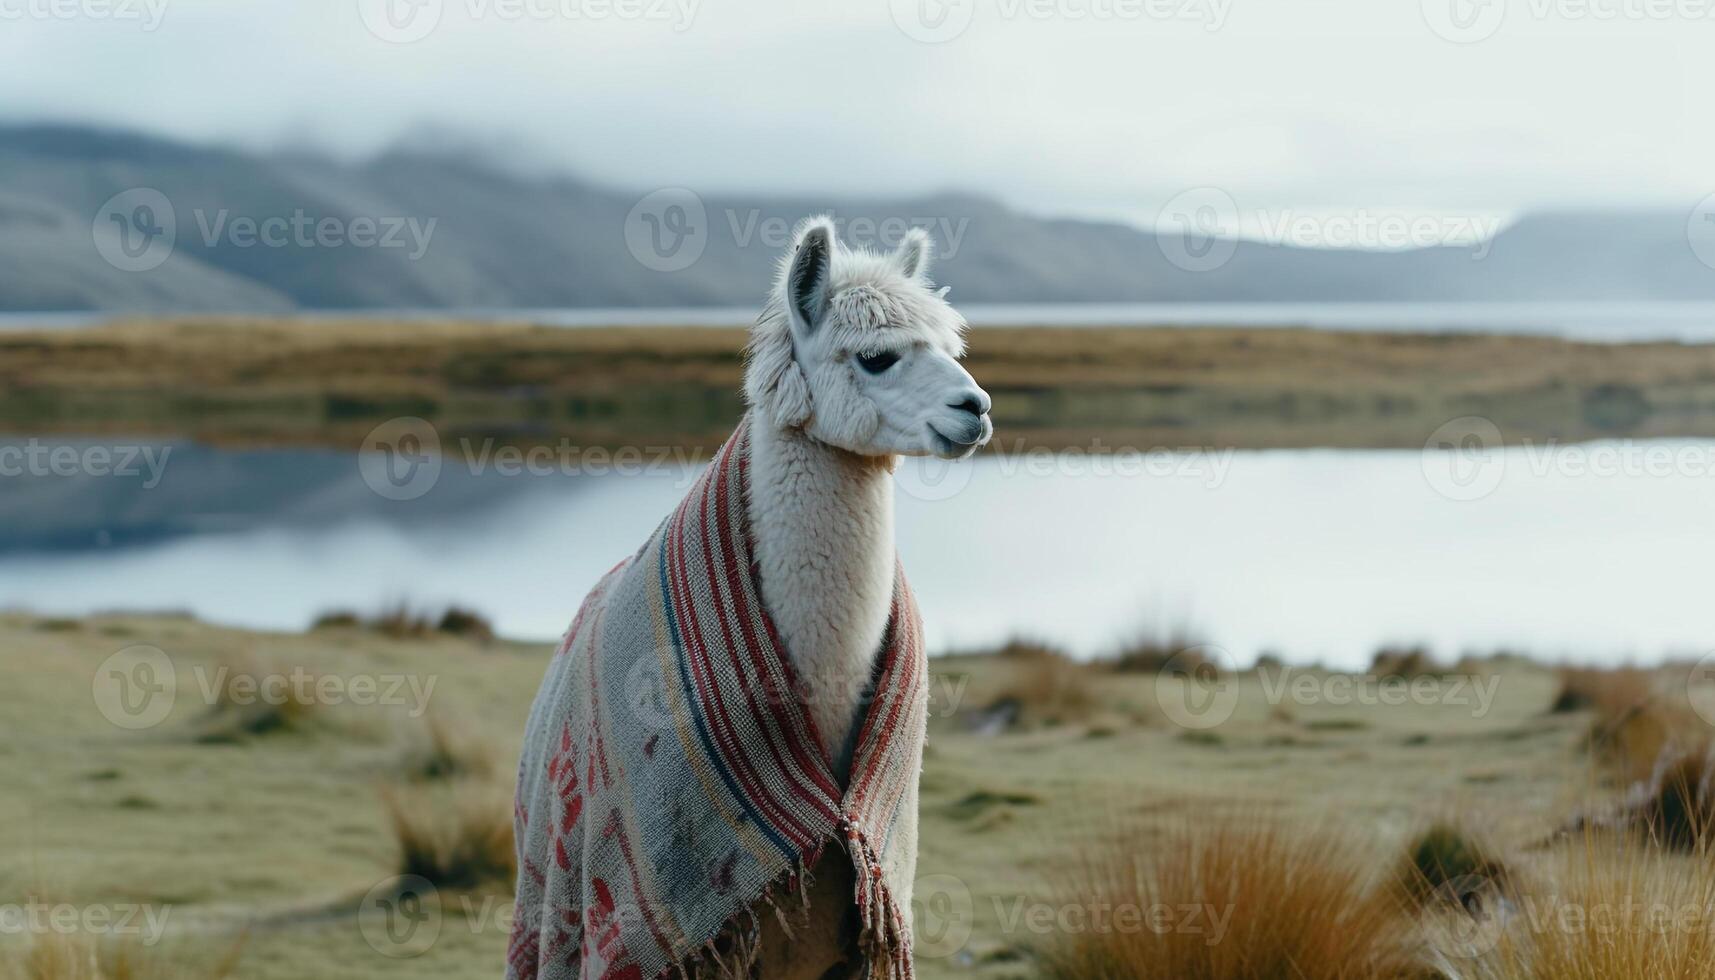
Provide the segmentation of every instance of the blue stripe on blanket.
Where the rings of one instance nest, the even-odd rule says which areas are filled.
[[[679,629],[673,608],[672,593],[667,570],[667,543],[663,536],[658,552],[658,570],[669,634],[673,643],[687,705],[705,752],[735,800],[742,806],[752,825],[761,830],[790,862],[797,862],[799,855],[756,809],[742,792],[715,747],[706,726],[694,683],[689,675],[686,649],[681,642]]]

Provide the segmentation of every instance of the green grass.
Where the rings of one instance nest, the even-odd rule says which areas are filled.
[[[43,631],[37,618],[0,614],[7,683],[0,683],[0,827],[0,903],[45,879],[82,901],[170,903],[175,930],[194,925],[199,944],[232,943],[249,930],[238,975],[248,980],[378,980],[498,976],[504,955],[509,904],[489,850],[460,850],[459,840],[493,841],[491,836],[452,833],[441,857],[407,856],[378,793],[427,793],[434,802],[509,782],[525,717],[550,655],[549,644],[479,643],[436,633],[397,641],[364,629],[288,634],[247,633],[170,617],[110,616],[90,625],[123,627],[138,639],[115,640],[98,628]],[[927,980],[1036,976],[1030,937],[1006,926],[1013,899],[1045,894],[1049,876],[1121,816],[1149,832],[1227,806],[1259,807],[1287,824],[1314,826],[1336,819],[1392,830],[1400,848],[1416,814],[1441,814],[1453,802],[1494,815],[1492,833],[1506,841],[1539,839],[1564,815],[1555,805],[1589,787],[1587,760],[1578,750],[1588,723],[1578,717],[1544,721],[1558,682],[1549,670],[1522,667],[1500,687],[1493,710],[1481,719],[1455,705],[1290,706],[1298,725],[1356,718],[1367,730],[1300,745],[1279,743],[1282,726],[1253,674],[1231,678],[1241,694],[1232,717],[1214,729],[1219,749],[1188,743],[1165,718],[1067,723],[984,737],[967,732],[956,719],[934,718],[921,789],[920,879],[952,880],[969,893],[969,936],[956,955],[922,957],[918,972]],[[192,736],[209,712],[195,677],[240,655],[340,678],[401,672],[438,678],[428,717],[458,720],[437,741],[408,705],[317,705],[316,723],[290,733],[200,745]],[[451,878],[484,882],[475,892],[445,897],[441,938],[420,959],[390,960],[365,942],[350,913],[361,896],[406,867],[472,868],[481,872]],[[173,711],[155,730],[126,731],[107,722],[90,694],[97,669],[115,650],[135,642],[153,644],[171,655],[179,678]],[[1116,704],[1154,705],[1156,677],[1101,672],[1099,696]],[[933,666],[972,674],[972,688],[1002,688],[997,659],[972,656]],[[412,783],[424,754],[443,756],[432,779]],[[473,826],[494,828],[495,796],[490,797]],[[1505,742],[1504,732],[1542,725],[1540,737]],[[1429,745],[1405,746],[1406,736],[1429,730],[1441,736]],[[457,811],[451,802],[420,807],[441,816]]]

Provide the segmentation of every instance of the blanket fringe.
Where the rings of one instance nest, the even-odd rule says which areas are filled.
[[[858,945],[865,961],[865,976],[888,980],[913,980],[914,975],[910,944],[903,918],[884,879],[883,869],[877,854],[865,839],[860,829],[848,822],[842,826],[854,866],[856,881],[854,899],[860,914],[861,928]]]
[[[911,950],[902,916],[882,877],[880,860],[856,828],[844,823],[840,829],[845,838],[842,842],[852,862],[856,881],[854,898],[861,924],[857,947],[864,961],[862,976],[876,980],[914,980]],[[749,980],[755,973],[761,954],[760,922],[753,907],[736,912],[715,936],[682,962],[662,971],[655,980]],[[805,856],[764,891],[762,898],[775,915],[788,940],[795,937],[789,923],[791,914],[775,896],[776,887],[798,898],[797,917],[805,923],[810,916],[811,868],[824,852],[822,847]]]

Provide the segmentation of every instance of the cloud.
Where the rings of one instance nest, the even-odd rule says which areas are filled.
[[[891,194],[953,189],[995,194],[1028,211],[1137,214],[1189,187],[1212,183],[1257,206],[1390,203],[1506,210],[1536,204],[1701,198],[1715,188],[1703,163],[1715,156],[1715,134],[1702,124],[1696,93],[1715,89],[1715,61],[1692,53],[1715,24],[1669,19],[1592,23],[1546,4],[1514,5],[1497,33],[1477,43],[1453,44],[1431,30],[1428,5],[1336,0],[1220,4],[1210,0],[882,0],[808,5],[795,0],[416,0],[439,18],[422,39],[394,44],[365,23],[365,0],[168,0],[158,26],[93,13],[147,0],[86,0],[69,8],[42,0],[0,0],[0,84],[15,115],[105,123],[268,149],[291,144],[362,156],[429,131],[504,150],[524,170],[567,170],[619,186]],[[969,20],[955,38],[931,44],[913,37],[910,18],[967,8]]]

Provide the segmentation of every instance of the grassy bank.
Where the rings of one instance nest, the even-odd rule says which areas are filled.
[[[356,446],[377,423],[406,414],[429,419],[448,435],[498,436],[517,444],[639,445],[713,448],[740,414],[743,330],[670,327],[569,329],[516,325],[369,321],[206,320],[120,323],[84,329],[0,333],[0,431],[12,434],[122,434],[188,437],[219,444]],[[968,366],[991,393],[1002,448],[1090,446],[1375,447],[1418,448],[1442,422],[1472,413],[1493,419],[1509,440],[1715,435],[1715,347],[1672,344],[1590,345],[1548,338],[1315,331],[1288,329],[1018,327],[976,330]]]
[[[1637,718],[1643,684],[1554,671],[1513,657],[1449,670],[1421,663],[1382,669],[1422,693],[1399,703],[1343,694],[1337,674],[1305,670],[1309,687],[1284,688],[1265,670],[1232,677],[1233,707],[1213,725],[1186,725],[1174,712],[1187,681],[1137,657],[1099,666],[1067,664],[1048,651],[1020,647],[1001,654],[936,658],[923,794],[919,897],[921,972],[926,978],[1082,976],[1097,962],[1113,977],[1149,976],[1124,964],[1203,963],[1185,977],[1261,978],[1266,974],[1209,966],[1212,948],[1236,963],[1260,943],[1302,949],[1296,959],[1349,948],[1311,930],[1353,924],[1338,905],[1388,885],[1399,862],[1476,851],[1419,836],[1441,819],[1473,826],[1521,883],[1546,881],[1579,847],[1554,843],[1594,801],[1621,800],[1629,779],[1591,734]],[[493,976],[499,973],[508,927],[507,796],[521,728],[550,650],[469,633],[395,630],[341,616],[306,634],[248,633],[175,617],[117,615],[70,621],[0,614],[7,682],[0,685],[0,822],[11,829],[0,852],[0,902],[168,909],[166,941],[137,955],[221,962],[239,947],[238,976],[257,980]],[[1070,907],[1134,887],[1183,888],[1198,875],[1171,863],[1172,854],[1202,854],[1247,869],[1227,942],[1111,946],[1020,909]],[[363,910],[404,869],[439,880],[435,938],[422,949],[395,947]],[[148,728],[125,729],[109,717],[119,675],[176,695]],[[274,706],[246,705],[240,678],[300,673],[347,697],[284,697]],[[1298,878],[1270,868],[1336,852],[1310,909]],[[1666,847],[1632,869],[1670,892],[1689,874]],[[403,679],[392,700],[360,704],[358,679]],[[27,937],[0,935],[0,973],[31,956]],[[137,644],[158,648],[173,668],[144,676],[136,670]],[[1401,921],[1368,913],[1359,925],[1396,931]],[[1317,834],[1346,833],[1337,852],[1318,851]],[[1471,699],[1471,678],[1487,678],[1489,699]],[[1137,865],[1135,874],[1091,878],[1092,871]],[[1619,853],[1638,839],[1615,837],[1599,847]],[[1592,975],[1696,977],[1697,971]],[[218,976],[175,966],[162,976]],[[1312,970],[1266,975],[1329,976]]]

